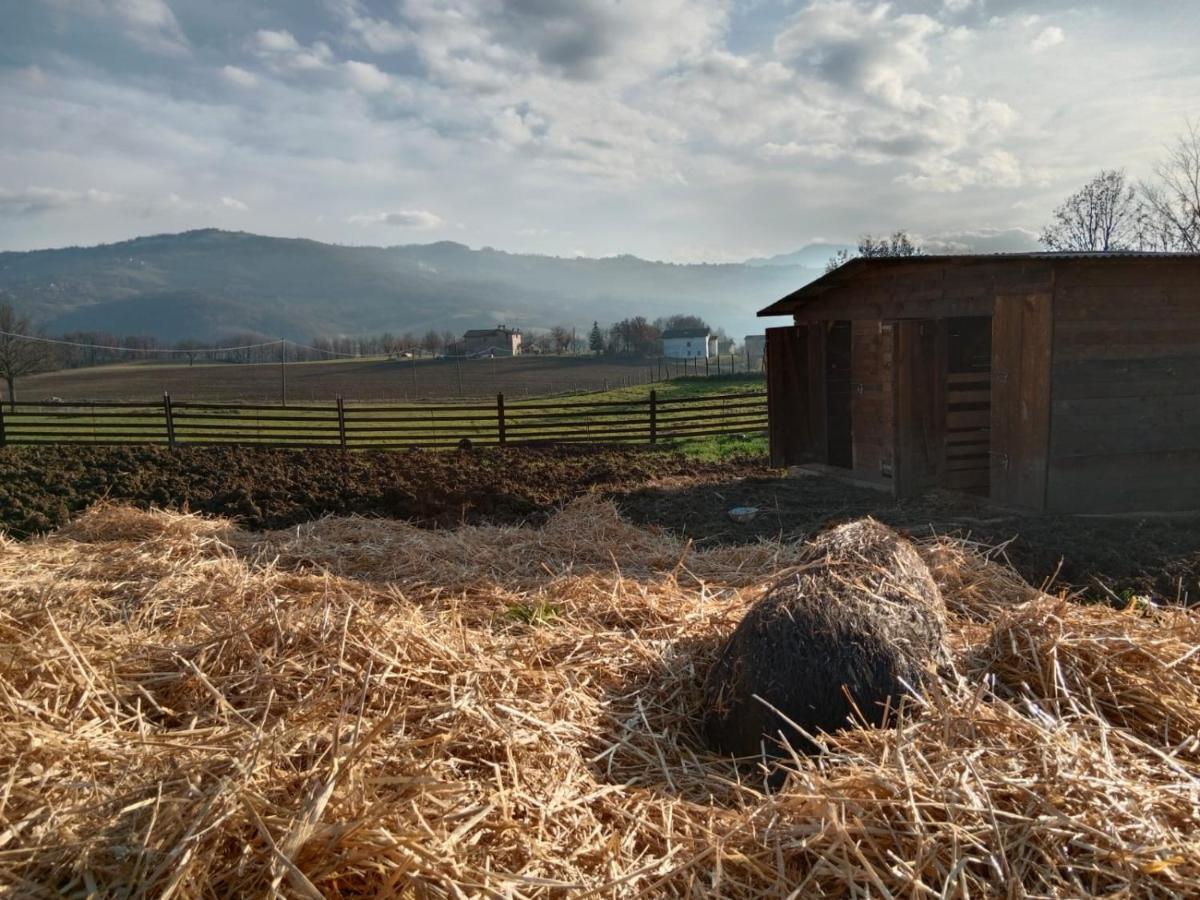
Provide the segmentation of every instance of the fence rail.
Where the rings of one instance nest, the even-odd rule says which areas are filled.
[[[0,445],[104,444],[220,445],[360,449],[444,448],[458,446],[465,438],[473,445],[520,445],[562,443],[654,443],[767,430],[766,394],[745,392],[660,399],[652,389],[645,399],[556,403],[552,400],[508,401],[499,393],[494,404],[347,405],[341,397],[329,405],[282,406],[176,402],[166,393],[161,402],[133,403],[73,402],[51,403],[21,402],[0,407]]]

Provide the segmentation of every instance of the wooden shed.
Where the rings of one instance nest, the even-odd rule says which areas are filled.
[[[897,496],[912,496],[935,486],[973,492],[1006,506],[1070,513],[1200,510],[1200,255],[1131,253],[1037,253],[1029,254],[855,259],[760,311],[759,316],[791,316],[794,324],[766,329],[771,453],[775,465],[812,464],[890,486]]]

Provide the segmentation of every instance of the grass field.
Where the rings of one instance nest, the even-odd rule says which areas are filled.
[[[685,445],[689,453],[705,460],[765,454],[765,385],[761,376],[686,378],[656,384],[655,432],[660,443]],[[504,415],[506,443],[563,440],[645,444],[650,438],[649,387],[638,385],[589,394],[507,401]],[[342,444],[336,403],[301,403],[282,407],[264,404],[226,405],[174,401],[172,423],[177,444],[280,444],[337,447]],[[498,409],[494,396],[486,401],[396,405],[366,402],[344,404],[345,441],[350,448],[428,446],[454,446],[464,437],[483,445],[500,442]],[[67,405],[54,411],[24,408],[5,417],[5,432],[9,443],[167,443],[169,438],[163,404],[152,399],[144,407],[95,409]]]
[[[288,402],[332,402],[337,395],[354,400],[463,399],[493,397],[500,391],[514,399],[580,391],[599,391],[626,385],[642,385],[685,373],[681,363],[662,364],[653,360],[572,356],[520,356],[511,358],[468,360],[444,359],[404,360],[374,359],[272,364],[207,364],[143,363],[58,371],[21,378],[17,384],[19,400],[43,400],[54,396],[66,400],[143,400],[161,397],[164,391],[179,401],[213,401],[279,402],[285,393]],[[729,373],[730,356],[723,356],[721,373]],[[745,369],[745,359],[736,360],[739,372]],[[715,360],[708,367],[713,375],[717,369]],[[705,374],[702,362],[697,373]],[[698,368],[690,364],[688,374]]]

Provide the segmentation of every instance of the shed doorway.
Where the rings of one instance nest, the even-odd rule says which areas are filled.
[[[827,438],[827,461],[829,465],[850,470],[854,465],[851,403],[852,327],[850,321],[836,321],[829,324],[825,348],[825,378],[827,405],[826,412]]]
[[[992,318],[988,316],[948,318],[945,322],[947,337],[946,412],[946,452],[945,487],[983,496],[990,496],[991,480],[991,429],[992,386],[991,369],[992,347]]]

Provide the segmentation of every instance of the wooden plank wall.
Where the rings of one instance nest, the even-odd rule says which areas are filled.
[[[893,441],[894,377],[892,361],[892,328],[882,329],[880,320],[857,320],[852,323],[851,407],[853,437],[853,470],[872,478],[891,477],[893,458]]]
[[[1053,510],[1076,512],[1173,511],[1200,509],[1200,260],[1156,260],[1060,261],[1056,281],[1052,414],[1048,507]]]

